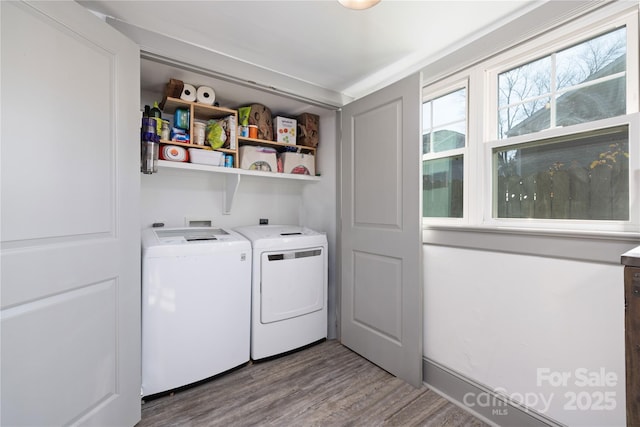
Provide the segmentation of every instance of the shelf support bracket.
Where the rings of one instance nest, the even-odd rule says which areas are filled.
[[[225,174],[225,190],[223,196],[223,214],[228,215],[231,213],[232,206],[238,189],[241,178],[239,174]]]

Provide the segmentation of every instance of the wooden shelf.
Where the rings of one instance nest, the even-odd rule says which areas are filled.
[[[235,110],[203,104],[200,103],[187,101],[180,99],[168,97],[164,106],[163,113],[173,114],[177,108],[189,108],[193,107],[195,118],[200,120],[217,119],[237,114]]]
[[[184,108],[189,110],[189,127],[188,132],[193,141],[194,133],[194,122],[198,121],[205,122],[212,119],[222,119],[230,116],[234,116],[236,129],[235,133],[236,137],[235,141],[227,141],[231,148],[220,148],[215,150],[233,155],[233,160],[234,166],[238,166],[237,146],[237,111],[235,110],[198,103],[170,97],[167,97],[164,103],[163,113],[170,115],[174,113],[179,108]],[[177,142],[166,140],[162,140],[160,142],[166,144],[178,145],[183,147],[209,150],[213,149],[208,145],[198,145],[191,142]]]
[[[194,148],[207,150],[211,150],[211,146],[201,145],[197,145],[192,143],[173,141],[160,139],[160,143],[163,144],[181,146],[187,148]]]

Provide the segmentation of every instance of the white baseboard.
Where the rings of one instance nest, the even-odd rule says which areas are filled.
[[[487,423],[496,426],[541,427],[567,427],[558,422],[533,410],[509,401],[499,394],[485,386],[474,381],[427,358],[423,358],[423,381],[427,387]]]

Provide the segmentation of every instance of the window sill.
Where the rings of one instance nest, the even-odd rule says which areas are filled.
[[[423,244],[519,254],[612,264],[620,264],[620,255],[638,246],[640,239],[640,232],[609,232],[587,231],[544,230],[520,229],[516,228],[464,226],[443,226],[429,225],[423,227]]]

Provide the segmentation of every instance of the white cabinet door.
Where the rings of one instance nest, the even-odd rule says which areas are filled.
[[[1,23],[1,298],[1,425],[67,425],[132,426],[140,420],[140,264],[139,185],[139,47],[73,1],[29,3],[2,1],[0,5]]]
[[[422,384],[422,317],[421,196],[420,75],[414,75],[346,106],[342,116],[341,187],[341,283],[342,287],[341,310],[341,337],[344,344],[381,367],[417,387]]]

